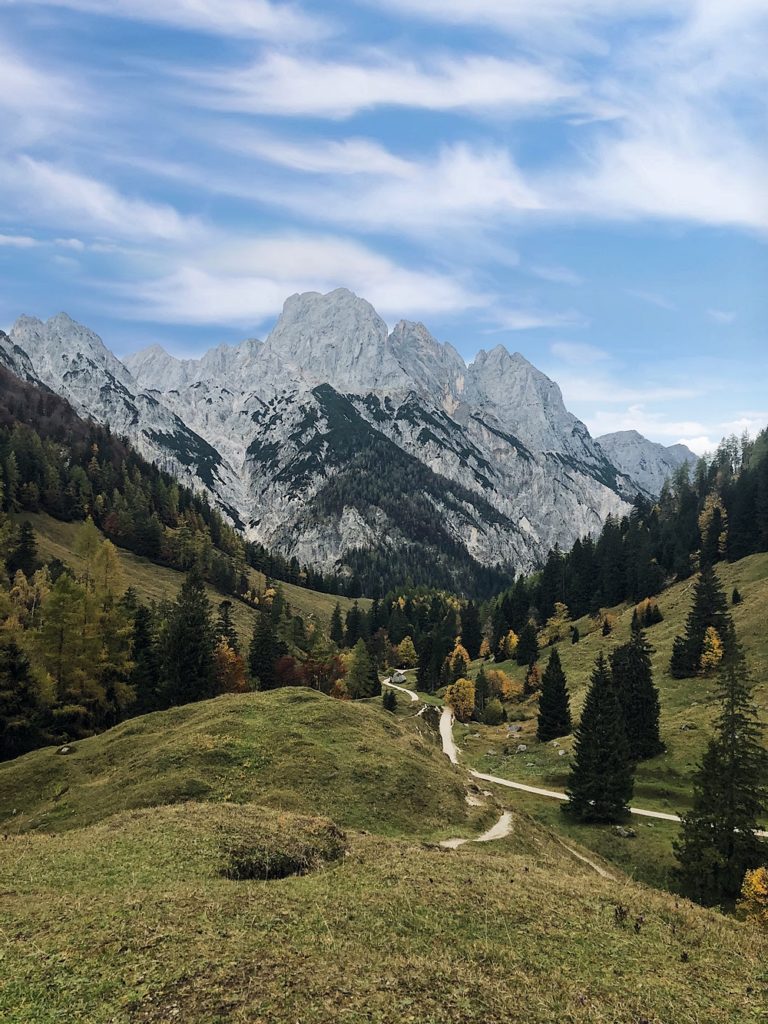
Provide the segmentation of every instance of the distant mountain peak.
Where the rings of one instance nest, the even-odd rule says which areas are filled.
[[[556,543],[565,549],[578,537],[598,531],[608,514],[622,514],[636,492],[656,493],[683,454],[657,446],[632,433],[605,438],[602,447],[565,407],[559,386],[521,355],[498,344],[467,364],[456,348],[435,338],[423,322],[399,319],[392,331],[370,303],[344,287],[328,293],[308,292],[290,295],[268,338],[214,346],[198,358],[178,358],[156,343],[120,362],[94,333],[62,313],[45,322],[21,316],[8,337],[0,335],[0,361],[25,379],[38,381],[71,401],[75,408],[133,439],[143,454],[189,483],[204,487],[234,521],[244,524],[250,538],[324,569],[353,566],[361,550],[373,546],[386,562],[394,551],[401,566],[420,558],[424,578],[438,562],[465,580],[468,565],[507,566],[517,571],[533,569]]]

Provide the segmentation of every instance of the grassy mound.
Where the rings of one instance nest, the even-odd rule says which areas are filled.
[[[49,1024],[68,1019],[100,1024],[163,1024],[176,1019],[192,1024],[289,1024],[390,1024],[464,1024],[491,1021],[588,1024],[701,1024],[757,1024],[766,1005],[765,939],[746,926],[625,880],[604,879],[562,847],[548,831],[517,815],[509,840],[450,852],[410,841],[350,833],[347,856],[338,856],[341,840],[332,824],[248,805],[184,804],[117,814],[93,826],[57,835],[34,833],[11,836],[0,844],[0,918],[5,938],[0,966],[0,1019],[11,1024]],[[244,841],[278,855],[290,846],[312,849],[323,869],[283,880],[231,881],[221,873],[228,848]]]
[[[461,776],[444,758],[433,736],[420,720],[393,718],[375,706],[336,701],[308,689],[283,689],[270,692],[227,696],[130,720],[100,735],[74,744],[76,752],[62,756],[51,746],[0,765],[0,830],[17,832],[33,829],[59,832],[96,822],[120,810],[182,802],[186,800],[252,802],[299,813],[327,814],[342,825],[393,834],[429,835],[469,824]]]

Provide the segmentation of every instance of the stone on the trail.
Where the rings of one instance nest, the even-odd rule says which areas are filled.
[[[685,722],[680,727],[680,731],[695,731],[698,727],[694,724],[689,722]]]
[[[566,751],[562,749],[559,749],[558,753],[560,757],[566,756]]]
[[[522,743],[517,746],[516,753],[520,753],[528,751],[527,750],[527,745]]]
[[[56,750],[56,753],[62,755],[67,755],[76,752],[76,747],[72,745],[63,745]]]
[[[522,726],[519,724],[513,724],[508,726],[508,735],[514,735],[522,731]]]

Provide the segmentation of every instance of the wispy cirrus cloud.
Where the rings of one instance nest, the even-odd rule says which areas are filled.
[[[737,316],[736,312],[718,309],[708,309],[706,312],[709,319],[720,325],[726,326],[732,324],[736,320]]]
[[[409,267],[384,256],[362,244],[334,236],[299,233],[288,233],[251,238],[211,237],[196,259],[181,256],[167,273],[150,279],[132,281],[125,289],[131,298],[125,316],[176,323],[241,325],[246,328],[278,313],[287,294],[311,290],[326,292],[344,285],[369,299],[383,316],[417,316],[482,308],[494,298],[450,274],[436,270]]]
[[[191,239],[199,230],[198,222],[193,218],[184,217],[171,205],[128,196],[103,181],[52,163],[22,155],[0,162],[0,185],[7,200],[13,204],[16,216],[26,222],[48,227],[71,229],[122,238],[141,240],[174,240]]]
[[[582,87],[544,65],[522,60],[514,61],[481,54],[477,55],[424,56],[420,61],[372,52],[367,60],[358,62],[317,58],[274,51],[246,67],[182,72],[184,79],[194,88],[197,99],[214,109],[254,114],[345,119],[356,113],[380,107],[400,107],[438,111],[467,111],[504,110],[507,115],[568,103],[573,105],[583,93]]]
[[[279,41],[290,39],[300,42],[324,36],[329,32],[328,20],[310,15],[297,4],[272,2],[268,0],[155,0],[6,0],[12,7],[37,6],[62,9],[84,14],[161,24],[177,28],[226,36],[263,38]]]

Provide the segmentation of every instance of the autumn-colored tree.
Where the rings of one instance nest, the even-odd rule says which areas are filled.
[[[528,696],[538,692],[541,687],[541,674],[536,662],[531,662],[527,669],[523,687],[523,694]]]
[[[274,668],[276,683],[277,687],[290,686],[302,686],[305,682],[303,667],[297,659],[290,655],[285,654],[278,658],[275,663]]]
[[[720,495],[713,491],[706,496],[702,510],[698,518],[698,523],[701,540],[701,558],[702,564],[712,564],[720,559],[726,552],[728,544],[728,515]]]
[[[545,644],[551,645],[563,639],[568,635],[571,623],[570,614],[567,605],[562,602],[555,602],[553,615],[547,621],[543,630],[542,639]]]
[[[721,640],[717,631],[713,626],[709,626],[705,631],[700,662],[700,669],[702,674],[706,675],[715,671],[723,660],[723,645]]]
[[[479,653],[479,657],[484,660],[488,660],[491,656],[492,652],[490,643],[487,637],[484,637],[481,643]]]
[[[418,655],[411,637],[407,635],[396,647],[398,662],[400,666],[407,668],[414,668],[418,663]]]
[[[500,669],[485,669],[485,676],[490,698],[497,698],[502,701],[509,700],[513,694],[513,682],[510,676]]]
[[[235,651],[224,639],[220,639],[216,646],[214,653],[214,670],[216,685],[217,693],[240,693],[247,692],[249,688],[244,658]]]
[[[746,872],[742,886],[740,899],[737,906],[740,912],[750,921],[768,930],[768,868],[762,866]]]
[[[461,721],[466,721],[471,717],[475,704],[475,685],[473,681],[464,677],[460,677],[445,690],[445,701],[453,710],[456,717]]]
[[[82,569],[79,576],[87,591],[93,590],[95,585],[94,578],[96,557],[102,545],[102,538],[90,515],[79,528],[75,536],[74,545],[74,550],[81,560],[82,564]]]
[[[444,684],[450,685],[460,678],[465,677],[468,671],[470,661],[468,653],[461,643],[461,638],[457,637],[453,650],[446,658],[443,664],[443,669],[441,674],[441,678]]]
[[[514,659],[518,647],[519,639],[516,633],[510,629],[504,634],[499,643],[499,661]]]

